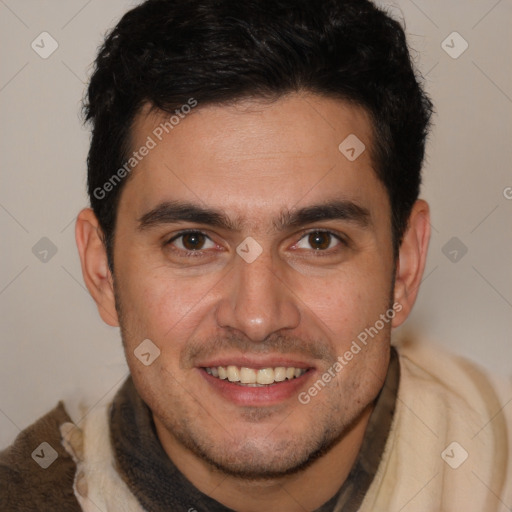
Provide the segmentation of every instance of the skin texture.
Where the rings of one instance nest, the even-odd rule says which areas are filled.
[[[110,275],[97,221],[91,209],[82,210],[75,228],[85,281],[104,321],[113,326],[120,325],[128,364],[138,391],[152,410],[159,437],[169,457],[197,488],[231,508],[245,512],[265,510],[312,511],[333,496],[347,476],[359,450],[375,397],[381,388],[388,366],[391,327],[401,325],[413,306],[424,267],[429,237],[429,211],[425,201],[415,203],[397,261],[393,260],[389,200],[385,189],[375,175],[371,158],[372,130],[366,111],[341,101],[308,94],[293,94],[273,102],[245,101],[228,106],[199,106],[157,144],[137,166],[127,183],[120,200],[114,247],[114,276]],[[249,366],[280,366],[284,359],[310,369],[290,395],[280,400],[261,399],[257,404],[238,404],[211,385],[201,368],[213,362],[246,358]],[[297,398],[325,373],[365,328],[373,326],[395,302],[401,311],[306,405]],[[140,222],[151,210],[165,202],[184,203],[222,213],[231,225],[216,226],[195,221],[163,222]],[[367,211],[366,220],[321,217],[304,223],[287,223],[297,210],[342,200]],[[144,110],[137,118],[132,131],[132,148],[139,148],[162,120],[162,114]],[[349,134],[356,134],[367,149],[352,163],[337,148]],[[149,339],[162,351],[150,366],[143,366],[133,352],[144,339]],[[249,264],[235,250],[249,236],[260,245],[262,253]],[[203,232],[199,250],[185,252],[191,238],[177,238],[184,229]],[[339,236],[320,235],[321,249],[308,235],[316,230]]]

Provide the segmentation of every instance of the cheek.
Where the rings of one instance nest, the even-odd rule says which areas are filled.
[[[169,347],[169,339],[174,347],[188,338],[199,321],[213,306],[212,304],[216,280],[211,277],[204,276],[191,279],[185,279],[174,276],[166,267],[157,267],[143,270],[132,268],[127,273],[128,278],[120,284],[120,296],[123,306],[123,322],[130,332],[135,332],[154,341],[159,347]]]
[[[319,322],[327,327],[329,336],[336,337],[335,342],[346,341],[356,336],[366,327],[373,324],[389,307],[390,289],[390,275],[383,270],[374,268],[373,272],[365,268],[361,270],[352,268],[340,271],[323,280],[311,280],[302,284],[300,293],[298,294],[311,313],[312,322]]]

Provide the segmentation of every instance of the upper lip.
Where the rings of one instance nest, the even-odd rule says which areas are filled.
[[[244,367],[257,369],[283,367],[292,367],[304,369],[314,368],[314,366],[310,363],[292,356],[269,356],[261,357],[238,355],[232,356],[224,356],[209,360],[204,362],[200,362],[196,367],[207,368],[222,366],[224,367],[231,366]]]

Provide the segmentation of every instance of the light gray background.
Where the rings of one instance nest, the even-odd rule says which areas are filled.
[[[61,400],[83,396],[91,406],[109,398],[127,373],[118,330],[103,325],[83,284],[74,238],[74,220],[79,209],[87,204],[85,192],[88,132],[79,121],[80,101],[96,50],[106,30],[135,2],[88,0],[0,0],[0,105],[2,116],[0,144],[1,171],[0,208],[2,243],[0,284],[1,334],[0,383],[0,448],[11,442],[17,433]],[[431,203],[433,232],[426,272],[419,299],[408,326],[433,341],[501,373],[512,373],[512,252],[511,229],[512,187],[512,82],[510,46],[512,0],[404,1],[385,3],[397,17],[404,19],[417,66],[426,78],[426,86],[436,105],[435,127],[429,142],[422,196]],[[470,46],[457,60],[449,56],[440,44],[454,31],[458,32]],[[44,60],[30,46],[46,30],[58,43],[58,50]],[[44,236],[58,248],[55,255],[42,263],[31,249]],[[467,254],[444,251],[458,262],[452,262],[441,250],[453,236],[467,247]],[[447,44],[459,50],[461,41],[449,38]]]

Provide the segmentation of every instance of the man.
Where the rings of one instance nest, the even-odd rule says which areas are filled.
[[[229,0],[148,0],[124,16],[100,48],[84,111],[93,128],[88,163],[88,184],[91,206],[79,214],[75,231],[85,282],[105,323],[120,327],[130,375],[109,406],[95,410],[74,424],[62,403],[22,434],[1,456],[1,510],[202,511],[498,511],[512,508],[509,423],[504,405],[512,391],[464,361],[416,345],[391,346],[391,330],[404,322],[413,307],[423,273],[429,238],[429,206],[418,198],[425,141],[432,107],[413,72],[402,27],[366,0],[287,0],[233,2]],[[51,448],[58,457],[44,470],[29,455],[44,440],[41,456]]]

